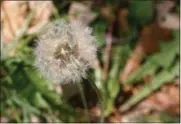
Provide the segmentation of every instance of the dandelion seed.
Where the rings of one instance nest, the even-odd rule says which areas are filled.
[[[36,56],[35,65],[44,76],[48,79],[53,80],[57,82],[64,83],[73,82],[77,82],[81,81],[82,78],[86,78],[86,70],[91,67],[93,63],[96,58],[96,46],[94,38],[91,34],[91,29],[82,25],[79,23],[70,24],[62,20],[60,20],[47,25],[44,29],[39,38],[37,48],[36,46],[35,54]]]

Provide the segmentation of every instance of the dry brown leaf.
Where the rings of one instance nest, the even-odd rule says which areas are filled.
[[[1,23],[2,25],[2,29],[1,27],[2,34],[4,38],[4,41],[7,42],[12,41],[19,29],[23,23],[26,17],[27,12],[26,14],[27,5],[26,7],[27,2],[26,1],[22,2],[24,1],[3,1],[1,5],[2,11],[1,10],[1,15],[3,15]]]
[[[140,39],[139,37],[139,42],[140,42],[144,51],[144,53],[149,54],[155,53],[155,52],[159,51],[159,42],[162,41],[167,41],[171,39],[171,35],[172,35],[171,33],[172,31],[166,28],[159,27],[161,26],[156,23],[155,23],[148,25],[143,28],[141,34]]]
[[[158,111],[163,112],[163,111],[171,114],[177,114],[178,116],[179,112],[179,88],[172,84],[168,84],[170,85],[166,85],[161,88],[161,90],[154,93],[150,96],[146,98],[146,99],[142,101],[137,105],[135,110],[140,111],[142,109],[147,109],[148,112],[154,111]]]
[[[53,5],[52,1],[29,1],[29,6],[32,11],[36,6],[36,11],[34,16],[31,22],[30,29],[28,29],[28,34],[30,34],[34,33],[38,31],[48,22],[51,15],[52,15],[53,9]]]
[[[179,29],[180,22],[179,18],[180,20],[179,15],[180,14],[168,14],[164,16],[164,20],[160,20],[162,19],[158,20],[158,21],[161,27],[167,28],[170,29]]]
[[[52,13],[53,9],[53,5],[51,1],[3,1],[1,5],[1,22],[2,26],[1,29],[2,33],[3,41],[7,43],[13,40],[18,32],[21,28],[23,24],[24,24],[27,17],[31,10],[32,11],[36,6],[35,14],[32,20],[31,21],[31,25],[29,25],[28,33],[33,33],[39,30],[43,25],[49,21],[49,18]]]
[[[72,2],[72,3],[69,10],[69,20],[71,23],[75,21],[79,21],[86,25],[87,25],[91,22],[96,18],[97,14],[92,12],[91,9],[91,3],[87,4],[85,2],[81,3],[83,2],[74,2],[76,1]]]
[[[156,6],[157,12],[159,15],[163,15],[168,13],[172,7],[173,8],[175,6],[175,2],[170,0],[161,0],[163,1],[157,0],[157,5]]]
[[[156,6],[157,14],[157,21],[161,27],[162,27],[170,29],[179,29],[179,25],[180,21],[179,18],[179,14],[178,14],[175,12],[173,13],[169,11],[175,6],[175,2],[170,0],[163,0],[165,1],[158,2]]]
[[[153,112],[157,114],[162,113],[160,112],[165,112],[172,115],[179,115],[179,106],[180,108],[179,99],[179,87],[178,87],[173,84],[169,84],[164,86],[158,91],[151,94],[153,95],[151,95],[142,101],[138,104],[131,110],[127,112],[122,114],[122,117],[121,122],[130,122],[129,118],[134,118],[152,114],[153,116]]]

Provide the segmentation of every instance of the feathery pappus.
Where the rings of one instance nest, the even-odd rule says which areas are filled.
[[[36,59],[35,60],[35,65],[42,74],[48,79],[56,81],[58,83],[62,83],[77,82],[81,81],[82,78],[86,78],[86,70],[91,67],[93,63],[96,58],[96,53],[97,49],[94,37],[90,34],[92,33],[91,28],[85,26],[78,22],[74,23],[69,23],[63,20],[59,20],[51,23],[45,26],[45,27],[41,33],[37,43],[37,46],[35,50]]]

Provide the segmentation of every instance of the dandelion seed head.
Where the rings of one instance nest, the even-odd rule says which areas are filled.
[[[97,50],[94,37],[91,34],[92,32],[90,28],[83,25],[77,22],[75,23],[70,24],[64,21],[65,20],[59,20],[61,21],[56,21],[47,25],[44,29],[40,35],[35,52],[36,57],[35,61],[35,65],[44,76],[48,79],[53,80],[60,83],[77,82],[81,81],[82,78],[86,78],[86,70],[91,67],[93,63],[96,58],[96,50]]]

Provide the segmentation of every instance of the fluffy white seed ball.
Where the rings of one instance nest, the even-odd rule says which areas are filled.
[[[91,29],[77,22],[73,24],[70,24],[62,20],[60,20],[47,25],[44,29],[39,38],[37,48],[36,46],[35,54],[36,56],[35,65],[44,76],[48,79],[53,80],[60,83],[77,82],[81,81],[81,79],[86,77],[86,71],[93,63],[93,62],[96,58],[96,46],[94,38],[91,34]]]

